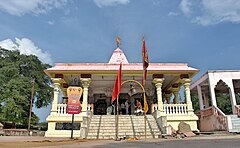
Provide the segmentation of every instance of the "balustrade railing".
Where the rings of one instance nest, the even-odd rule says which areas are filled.
[[[92,112],[93,114],[94,110],[94,104],[88,104],[87,109],[87,110]]]
[[[207,108],[206,108],[202,110],[201,109],[200,116],[200,117],[204,117],[202,118],[210,116],[214,114],[213,109],[213,107],[209,107]]]
[[[222,124],[224,129],[225,129],[229,128],[227,126],[227,118],[225,114],[218,108],[214,106],[213,109],[214,107],[214,114],[217,118],[218,121],[220,121],[218,122]]]
[[[163,107],[164,110],[167,115],[169,114],[170,115],[183,115],[188,113],[187,110],[187,104],[164,104]]]
[[[152,114],[154,111],[158,110],[158,104],[152,104],[151,109]]]
[[[227,130],[228,126],[227,116],[217,107],[213,106],[209,107],[203,110],[201,110],[201,118],[203,118],[203,119],[207,117],[214,116],[220,125],[219,127],[216,127],[220,130]],[[212,123],[215,124],[217,123]],[[208,124],[210,124],[209,122]]]
[[[235,108],[237,116],[240,117],[240,105],[236,105]]]
[[[67,114],[66,110],[67,106],[67,104],[58,104],[57,108],[57,112],[60,116],[61,115]],[[93,112],[94,107],[93,106],[95,105],[91,104],[88,104],[87,107],[87,111],[92,111]]]
[[[187,104],[163,104],[163,109],[166,115],[183,115],[188,113],[187,110]],[[158,104],[152,104],[152,113],[156,110],[158,110]]]
[[[58,104],[57,109],[57,113],[60,114],[68,114],[66,112],[67,104]]]

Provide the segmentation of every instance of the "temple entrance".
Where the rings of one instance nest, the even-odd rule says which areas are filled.
[[[127,93],[121,93],[119,96],[119,101],[118,99],[119,105],[118,104],[119,110],[119,115],[136,115],[136,111],[139,110],[137,111],[143,112],[144,108],[144,103],[143,94],[141,93],[135,93],[134,95],[130,95]],[[94,115],[113,115],[117,113],[116,104],[116,100],[113,105],[111,102],[111,97],[108,97],[104,94],[94,94],[92,98],[89,99],[89,103],[92,104],[94,109],[93,110]],[[150,102],[148,101],[148,106],[149,110],[148,113],[151,113],[151,107],[150,109],[151,104],[149,104]],[[141,106],[138,109],[137,104]]]
[[[97,100],[97,101],[94,105],[94,115],[106,115],[107,113],[107,104],[106,100]]]

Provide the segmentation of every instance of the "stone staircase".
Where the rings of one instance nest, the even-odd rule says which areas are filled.
[[[227,115],[228,120],[232,121],[227,123],[231,123],[231,125],[228,125],[229,129],[229,132],[236,133],[240,133],[240,118],[236,115]]]
[[[116,135],[116,129],[115,116],[113,115],[93,115],[91,121],[88,132],[87,137],[87,139],[115,139]],[[118,138],[130,137],[134,138],[143,139],[145,138],[145,129],[144,116],[126,115],[119,115],[118,130]],[[161,135],[160,129],[158,127],[156,121],[152,115],[147,115],[146,130],[146,138],[159,138]]]

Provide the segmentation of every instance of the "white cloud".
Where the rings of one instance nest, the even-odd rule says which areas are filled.
[[[179,6],[182,11],[184,14],[184,15],[189,16],[191,15],[191,11],[190,8],[192,4],[191,3],[189,0],[183,0],[181,1]]]
[[[124,4],[125,5],[131,2],[129,1],[131,0],[94,0],[95,4],[99,7],[101,8],[105,6],[115,6],[119,4]]]
[[[182,0],[179,5],[179,6],[181,10],[185,15],[189,17],[191,15],[191,22],[199,24],[204,26],[218,24],[223,22],[240,23],[240,1],[238,0],[199,0],[198,2],[191,0],[193,1],[187,0]],[[193,13],[192,14],[193,9],[197,15],[192,15]]]
[[[168,16],[178,16],[179,14],[175,12],[170,12],[169,11]]]
[[[15,38],[15,42],[10,39],[5,39],[7,40],[0,41],[0,46],[3,48],[10,50],[19,50],[21,54],[31,55],[31,54],[36,56],[44,63],[52,64],[53,63],[51,57],[51,56],[48,52],[44,51],[36,46],[30,39],[26,38],[18,39],[20,38]]]
[[[8,13],[12,15],[21,16],[27,13],[39,14],[46,13],[52,9],[57,8],[59,8],[63,6],[67,3],[67,0],[0,0],[0,10]]]
[[[54,25],[55,23],[55,21],[54,20],[46,22],[50,25]]]
[[[229,22],[236,23],[240,23],[240,1],[238,0],[210,0],[212,1],[206,0],[202,0],[203,14],[200,16],[198,16],[192,21],[202,25],[210,25],[217,24],[223,22]]]

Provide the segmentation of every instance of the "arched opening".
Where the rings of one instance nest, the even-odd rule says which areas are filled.
[[[225,81],[220,80],[215,87],[215,91],[217,104],[218,108],[223,112],[228,115],[231,114],[232,114],[232,107],[230,98],[229,89],[228,85],[224,82]]]

